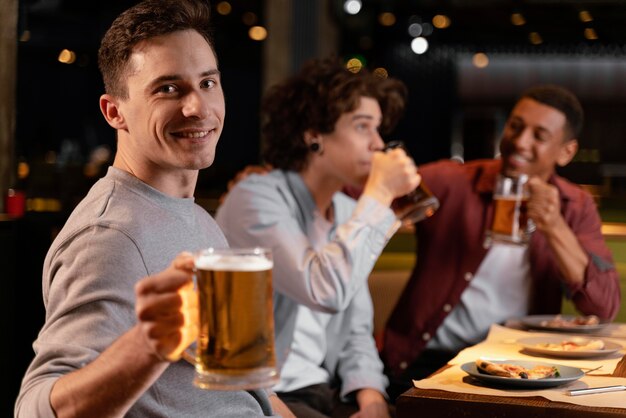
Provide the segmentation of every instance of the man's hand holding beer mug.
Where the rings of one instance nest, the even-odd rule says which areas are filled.
[[[568,226],[561,215],[560,196],[557,188],[538,177],[533,176],[528,181],[528,187],[530,195],[527,206],[528,217],[532,219],[537,229],[538,230],[547,233],[552,233],[561,226]]]
[[[279,380],[275,364],[271,273],[273,266],[271,251],[263,248],[237,249],[224,249],[208,248],[195,254],[181,253],[164,272],[143,279],[137,285],[137,314],[149,345],[159,358],[168,361],[176,361],[182,357],[196,366],[195,385],[201,388],[222,390],[251,389],[274,386]],[[196,340],[196,354],[190,354],[188,347]]]
[[[193,289],[193,281],[194,259],[191,253],[185,252],[178,255],[166,270],[145,278],[138,282],[135,287],[136,301],[136,315],[140,322],[140,327],[147,343],[156,356],[161,360],[174,361],[178,360],[184,351],[197,337],[198,324],[197,297]]]

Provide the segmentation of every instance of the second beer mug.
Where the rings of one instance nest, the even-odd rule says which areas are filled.
[[[485,247],[489,246],[494,242],[510,244],[523,245],[527,244],[534,229],[534,225],[527,215],[527,211],[526,207],[529,196],[527,186],[528,176],[523,174],[515,178],[498,175],[494,191],[493,199],[494,203],[494,216],[491,228],[486,232]]]
[[[394,199],[390,207],[404,226],[409,226],[433,215],[439,207],[439,201],[431,192],[422,180],[417,188],[413,191],[403,196]],[[401,148],[407,152],[402,141],[391,141],[385,145],[384,151],[397,148]]]
[[[272,272],[273,264],[271,251],[263,248],[237,249],[220,249],[210,248],[195,254],[195,262],[199,309],[199,333],[196,345],[195,362],[196,372],[194,385],[206,389],[231,390],[270,387],[278,383],[279,377],[276,367],[274,348],[274,329],[272,295]]]

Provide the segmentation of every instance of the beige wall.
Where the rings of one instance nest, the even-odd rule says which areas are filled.
[[[0,0],[0,189],[2,197],[14,180],[13,166],[14,162],[15,107],[16,78],[17,62],[17,24],[18,0]],[[4,212],[4,201],[0,198],[0,212]]]

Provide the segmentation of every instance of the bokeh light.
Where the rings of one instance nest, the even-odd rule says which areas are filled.
[[[538,45],[542,43],[544,41],[538,32],[531,32],[529,35],[529,41],[534,45]]]
[[[384,12],[379,15],[378,18],[379,23],[383,26],[392,26],[396,23],[396,18],[394,14],[390,12]]]
[[[267,31],[264,27],[260,26],[254,26],[250,28],[248,32],[249,36],[252,40],[259,41],[265,40],[267,37]]]
[[[524,16],[520,13],[513,13],[511,16],[511,23],[516,26],[522,26],[526,24],[526,22]]]
[[[227,1],[222,1],[217,4],[216,8],[217,12],[221,15],[228,15],[232,12],[232,8],[231,4]]]
[[[385,68],[379,67],[375,69],[374,68],[373,74],[377,77],[381,78],[382,79],[387,79],[389,75],[388,76],[388,72]]]
[[[419,23],[411,23],[408,28],[408,32],[410,36],[415,37],[417,37],[421,35],[423,30],[421,24]]]
[[[359,13],[362,7],[362,2],[359,0],[346,0],[344,3],[344,9],[348,14],[355,15]]]
[[[435,15],[432,20],[432,23],[435,28],[439,29],[443,29],[447,28],[451,25],[451,21],[449,17],[445,15]]]
[[[594,28],[585,28],[584,31],[584,37],[589,40],[597,40],[598,38],[598,36]]]
[[[76,56],[75,52],[67,49],[63,49],[60,53],[58,57],[58,61],[65,64],[71,64],[75,62],[76,60]]]
[[[354,73],[357,73],[361,71],[364,66],[364,65],[363,61],[358,58],[354,57],[354,58],[349,59],[346,64],[346,68],[350,71]]]
[[[429,45],[427,39],[422,37],[417,37],[412,40],[411,44],[411,48],[414,53],[419,55],[425,53],[428,49]]]
[[[256,15],[252,12],[245,12],[242,16],[242,21],[245,25],[250,26],[254,25],[257,23],[258,19]]]
[[[473,65],[478,68],[484,68],[488,66],[489,64],[489,60],[488,56],[484,53],[480,52],[473,55],[472,61]]]

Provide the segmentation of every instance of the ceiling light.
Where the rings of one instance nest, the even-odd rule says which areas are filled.
[[[429,44],[428,46],[428,41],[423,37],[417,37],[412,40],[411,44],[411,48],[414,53],[420,55],[424,53],[428,50]]]
[[[254,26],[249,29],[248,33],[250,38],[253,40],[257,41],[261,41],[267,38],[267,31],[264,27],[260,26]]]
[[[473,65],[478,68],[483,68],[487,67],[489,63],[489,59],[487,55],[484,53],[480,52],[473,55],[472,61]]]
[[[75,52],[67,49],[63,49],[60,53],[58,57],[58,61],[65,64],[70,64],[74,63],[76,59],[76,55]]]
[[[584,31],[584,37],[589,40],[597,40],[598,38],[598,36],[594,28],[585,28]]]
[[[579,12],[579,18],[581,22],[585,22],[585,23],[593,21],[593,17],[591,16],[590,12],[586,10],[583,10]]]
[[[251,26],[257,23],[258,19],[255,13],[251,12],[245,12],[242,16],[242,21],[245,25],[250,26]]]
[[[439,29],[444,29],[449,27],[451,23],[451,20],[445,15],[435,15],[432,20],[432,22],[433,26]]]
[[[31,36],[31,32],[28,30],[24,30],[20,36],[19,41],[22,42],[27,42],[30,40]]]
[[[217,12],[221,15],[227,15],[231,13],[232,9],[232,7],[228,1],[222,1],[217,4],[216,8]]]
[[[379,15],[378,18],[379,23],[383,26],[391,26],[395,24],[396,20],[396,18],[394,14],[390,12],[384,12]]]
[[[421,24],[419,23],[411,23],[408,28],[408,32],[410,36],[415,37],[417,37],[421,35],[423,30]]]
[[[428,36],[432,34],[433,30],[433,25],[427,22],[426,22],[422,24],[422,36]]]
[[[346,69],[353,73],[358,73],[362,69],[364,65],[362,61],[358,58],[354,57],[354,58],[349,59],[346,64]]]
[[[522,26],[526,24],[526,22],[524,16],[520,13],[513,13],[511,16],[511,23],[516,26]]]
[[[538,45],[542,43],[543,42],[542,38],[538,32],[531,32],[529,35],[529,41],[534,45]]]
[[[377,67],[373,72],[374,75],[379,78],[383,79],[387,79],[388,77],[388,72],[385,68],[381,67]]]
[[[359,13],[362,7],[362,3],[361,0],[346,0],[344,3],[344,9],[346,13],[353,15],[355,15]]]

